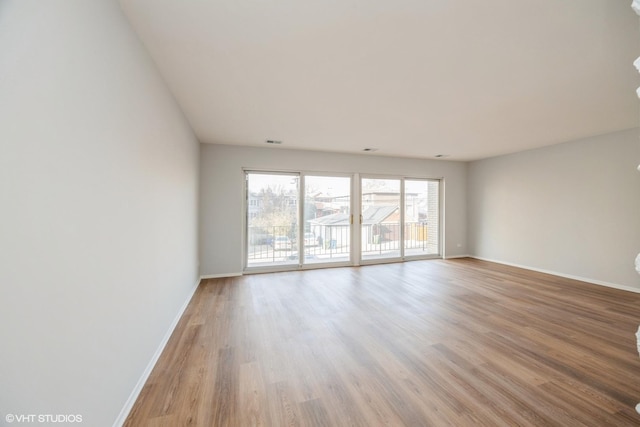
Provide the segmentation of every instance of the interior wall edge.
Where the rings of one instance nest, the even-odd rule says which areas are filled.
[[[202,280],[201,277],[190,290],[187,297],[177,312],[172,322],[168,328],[157,349],[150,360],[131,393],[120,413],[114,422],[113,427],[121,427],[126,420],[131,410],[158,361],[170,339],[191,300]]]
[[[499,260],[486,258],[478,256],[471,255],[468,257],[475,259],[523,269],[527,270],[551,275],[583,282],[587,283],[616,289],[640,294],[640,289],[628,286],[599,280],[595,279],[567,274],[555,271],[538,268],[526,265],[507,262]]]

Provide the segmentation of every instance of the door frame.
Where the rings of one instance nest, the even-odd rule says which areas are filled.
[[[404,199],[404,182],[401,176],[397,175],[362,174],[361,174],[359,184],[360,190],[358,197],[360,204],[358,227],[358,239],[361,245],[362,243],[362,223],[364,210],[362,206],[362,199],[363,195],[362,188],[362,180],[367,179],[394,180],[398,180],[400,185],[399,217],[400,223],[399,225],[400,233],[399,256],[384,258],[376,258],[364,259],[363,256],[362,247],[360,247],[357,257],[359,261],[359,265],[364,265],[379,264],[401,262],[403,261],[404,230],[402,225],[404,222],[404,211],[403,207]]]
[[[316,269],[391,263],[425,259],[442,259],[444,252],[444,217],[445,209],[444,178],[422,177],[405,175],[377,174],[354,172],[340,172],[278,169],[246,168],[241,169],[243,183],[243,218],[241,235],[244,242],[242,246],[243,274]],[[248,266],[248,224],[249,206],[247,173],[282,175],[298,175],[298,213],[297,248],[305,247],[300,243],[304,243],[304,230],[305,180],[306,176],[349,177],[351,181],[350,190],[350,214],[352,219],[350,229],[350,249],[349,260],[345,261],[318,263],[304,263],[304,252],[301,257],[299,249],[298,263],[268,266]],[[362,178],[367,179],[395,179],[400,180],[400,256],[388,258],[362,259],[362,238],[361,234],[362,224]],[[438,254],[404,256],[405,214],[405,180],[418,180],[438,183]]]
[[[362,201],[362,179],[391,179],[400,180],[400,233],[399,256],[395,257],[363,259],[363,254],[360,247],[357,255],[358,265],[367,265],[389,263],[426,259],[436,259],[443,258],[443,240],[444,198],[444,178],[428,178],[411,176],[399,175],[364,174],[360,174],[359,179],[359,185],[360,191],[357,197],[361,205]],[[438,186],[438,252],[434,254],[416,255],[405,255],[405,232],[406,228],[405,219],[405,181],[414,181],[437,182]],[[361,235],[362,225],[361,220],[362,216],[362,206],[360,206],[359,224],[358,233],[359,233],[358,240],[360,244],[362,237]]]

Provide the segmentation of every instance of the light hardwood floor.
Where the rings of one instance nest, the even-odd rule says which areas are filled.
[[[362,267],[265,274],[203,281],[190,304],[128,418],[125,426],[518,426],[639,426],[640,417],[633,408],[640,399],[640,364],[634,334],[640,322],[640,295],[472,259],[422,261]]]

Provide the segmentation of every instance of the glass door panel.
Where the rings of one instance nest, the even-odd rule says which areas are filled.
[[[303,239],[304,255],[302,262],[306,264],[345,262],[350,260],[351,246],[351,177],[346,177],[304,175],[304,230]]]
[[[286,269],[303,265],[312,266],[325,264],[348,263],[360,254],[360,259],[366,263],[380,261],[424,258],[440,254],[440,180],[409,178],[360,178],[358,197],[360,202],[360,227],[352,228],[354,219],[351,210],[352,177],[348,176],[336,176],[319,174],[264,172],[246,172],[246,268],[251,269],[280,266]]]
[[[439,181],[406,179],[404,187],[404,257],[439,254]]]
[[[396,258],[401,257],[401,246],[402,236],[400,207],[401,203],[401,179],[384,179],[362,178],[361,183],[361,260]]]
[[[247,194],[247,240],[246,245],[247,267],[255,267],[291,265],[299,264],[298,253],[298,240],[299,174],[273,174],[254,172],[246,172]]]

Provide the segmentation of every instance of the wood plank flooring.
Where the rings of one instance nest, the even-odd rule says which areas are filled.
[[[265,274],[203,281],[192,300],[126,422],[126,426],[592,426],[639,426],[640,417],[633,408],[640,400],[640,364],[634,335],[640,321],[640,294],[632,293],[471,259],[422,261],[362,267]]]

